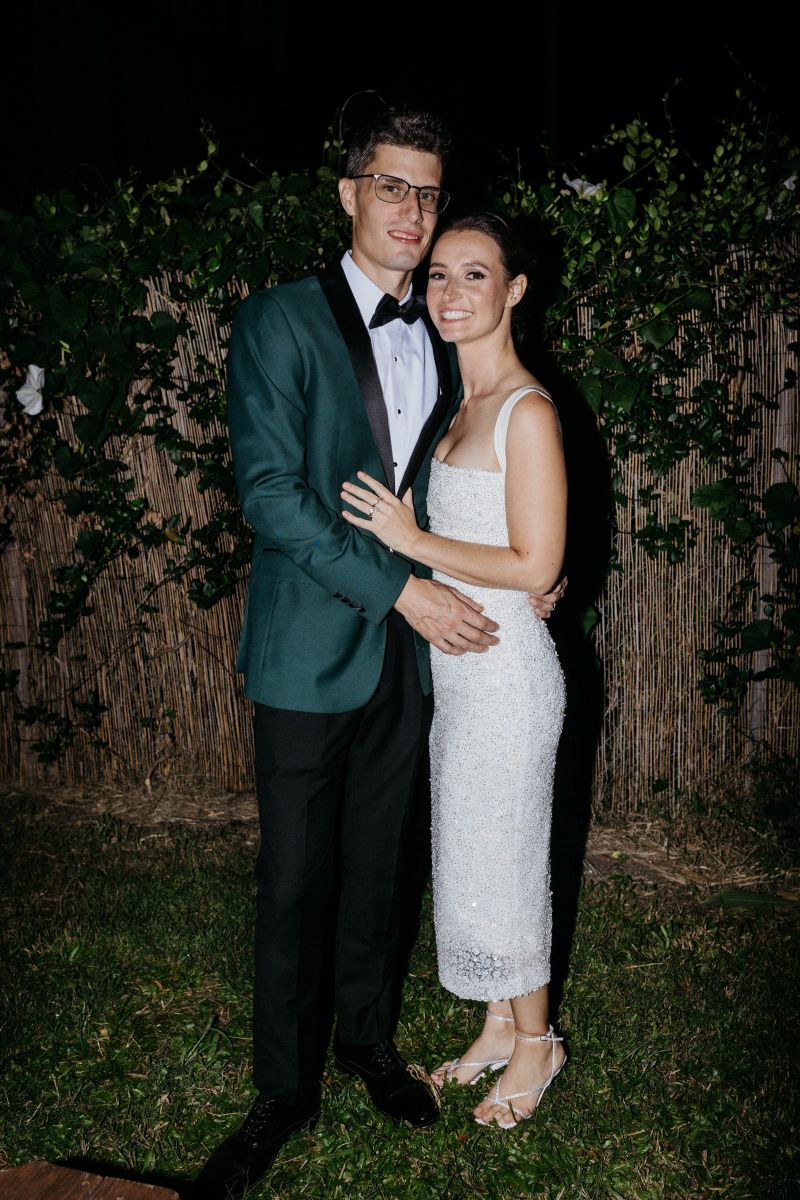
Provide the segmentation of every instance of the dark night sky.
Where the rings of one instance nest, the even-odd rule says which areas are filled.
[[[269,170],[318,165],[325,130],[348,95],[374,88],[391,104],[434,108],[456,132],[457,172],[466,191],[470,178],[490,178],[520,154],[529,175],[542,163],[539,144],[545,136],[559,161],[573,170],[577,155],[609,127],[639,114],[663,124],[661,97],[679,79],[670,104],[683,144],[700,155],[714,144],[719,117],[733,113],[735,88],[752,72],[781,128],[797,136],[796,45],[769,6],[752,6],[747,25],[733,16],[731,6],[708,4],[572,4],[557,0],[514,9],[484,5],[481,21],[465,16],[465,8],[410,5],[331,6],[314,19],[306,6],[247,0],[141,0],[136,4],[55,3],[50,0],[30,0],[5,16],[3,138],[5,166],[1,202],[22,205],[37,188],[110,188],[115,175],[134,167],[150,178],[201,158],[200,121],[207,118],[218,133],[227,166],[238,166],[243,151]],[[367,115],[374,100],[361,95],[350,103],[352,116]]]

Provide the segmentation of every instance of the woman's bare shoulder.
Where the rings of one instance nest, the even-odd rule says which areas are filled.
[[[535,387],[536,391],[529,391],[520,396],[514,405],[509,420],[509,430],[513,429],[523,431],[527,428],[539,430],[546,427],[561,428],[555,404],[549,392],[535,382],[527,386]]]
[[[541,464],[543,455],[549,462],[563,459],[563,441],[560,421],[552,400],[536,392],[528,392],[519,398],[511,412],[507,430],[506,449],[507,469],[514,474],[521,470],[525,477],[533,464]]]

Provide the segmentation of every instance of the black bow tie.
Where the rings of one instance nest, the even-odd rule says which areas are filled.
[[[401,319],[407,324],[412,324],[422,315],[426,308],[425,299],[420,295],[412,295],[409,300],[401,304],[392,296],[385,294],[380,301],[369,324],[370,329],[377,328],[397,318]]]

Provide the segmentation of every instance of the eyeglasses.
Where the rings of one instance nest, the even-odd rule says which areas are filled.
[[[370,178],[374,180],[375,195],[381,200],[391,204],[399,204],[406,198],[410,190],[417,190],[419,206],[424,211],[439,215],[444,211],[450,199],[450,193],[438,187],[425,185],[413,185],[400,178],[374,173],[351,176],[353,180]]]

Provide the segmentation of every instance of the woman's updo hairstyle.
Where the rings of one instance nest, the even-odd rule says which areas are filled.
[[[535,265],[531,256],[508,221],[497,214],[487,211],[481,211],[455,218],[441,234],[473,231],[481,233],[492,239],[497,244],[507,283],[522,273],[527,277],[528,285],[522,298],[512,310],[511,317],[512,336],[517,345],[522,341],[527,323],[527,312],[532,291],[532,282]]]

